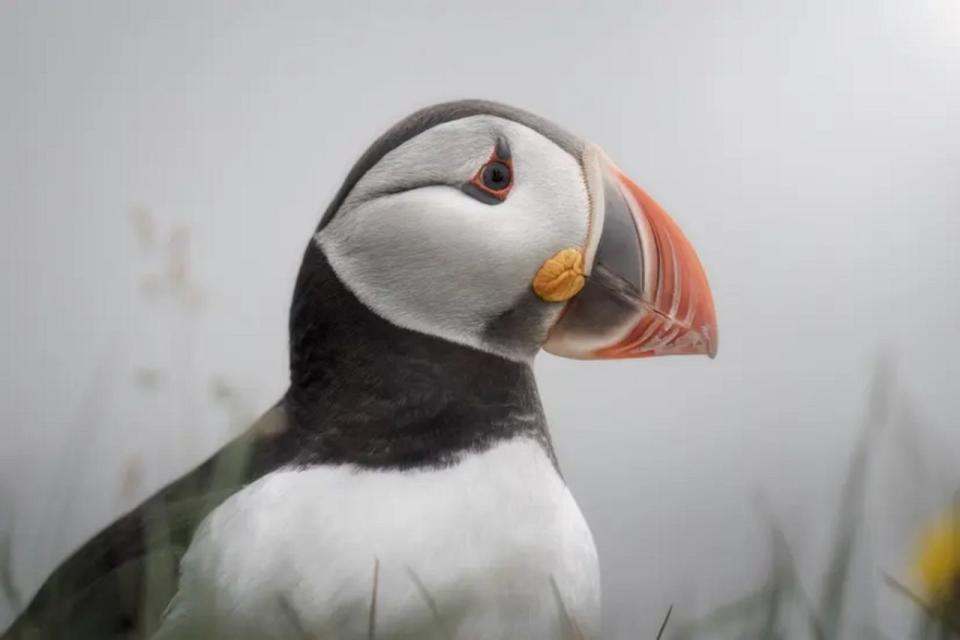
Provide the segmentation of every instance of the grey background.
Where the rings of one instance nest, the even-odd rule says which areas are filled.
[[[671,1],[588,3],[352,3],[223,1],[45,2],[0,2],[0,285],[4,303],[0,319],[0,530],[9,535],[13,580],[26,596],[72,547],[161,484],[204,457],[280,394],[285,387],[287,305],[302,246],[351,163],[377,134],[412,109],[447,98],[488,97],[528,108],[599,144],[679,219],[707,265],[719,309],[720,356],[587,364],[541,355],[536,369],[563,467],[596,535],[603,567],[609,636],[652,637],[669,603],[681,618],[694,617],[762,582],[769,559],[761,498],[786,529],[806,587],[818,591],[848,458],[866,411],[871,382],[881,370],[880,395],[890,401],[871,476],[866,529],[857,553],[857,602],[851,629],[877,611],[885,633],[902,636],[911,606],[880,584],[883,571],[908,577],[914,534],[960,484],[958,242],[960,235],[960,5],[956,1]]]

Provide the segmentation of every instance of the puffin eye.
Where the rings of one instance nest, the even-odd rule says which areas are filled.
[[[513,164],[510,150],[505,138],[500,137],[497,141],[493,152],[487,162],[483,164],[471,180],[463,185],[462,190],[469,195],[487,204],[499,204],[506,199],[513,185]]]
[[[512,180],[512,169],[506,164],[499,161],[491,161],[484,165],[480,171],[480,179],[484,187],[491,191],[498,192],[510,187]]]

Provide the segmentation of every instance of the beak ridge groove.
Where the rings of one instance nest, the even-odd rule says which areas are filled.
[[[676,223],[650,195],[628,178],[600,152],[602,159],[596,163],[603,178],[591,181],[602,200],[602,226],[592,263],[587,265],[587,282],[582,291],[568,303],[560,319],[551,330],[545,348],[554,354],[577,358],[624,358],[682,354],[704,354],[715,358],[718,345],[716,317],[712,295],[703,266],[689,241]]]

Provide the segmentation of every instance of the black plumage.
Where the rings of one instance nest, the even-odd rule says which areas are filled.
[[[378,468],[407,468],[450,464],[466,452],[485,449],[497,441],[523,434],[537,438],[553,456],[531,366],[395,326],[371,312],[339,281],[322,252],[311,242],[307,249],[294,294],[290,320],[291,385],[283,399],[240,436],[200,466],[155,494],[79,548],[51,575],[15,624],[3,636],[3,640],[145,638],[157,628],[165,607],[175,593],[178,565],[202,519],[224,500],[250,482],[280,467],[339,463]]]

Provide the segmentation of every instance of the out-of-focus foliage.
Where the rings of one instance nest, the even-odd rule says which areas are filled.
[[[884,631],[870,621],[851,619],[846,606],[850,592],[852,561],[860,539],[859,533],[868,523],[863,520],[872,455],[879,440],[886,430],[898,428],[892,419],[889,402],[895,391],[889,366],[881,364],[876,373],[858,445],[854,451],[846,477],[841,486],[841,497],[830,554],[825,560],[823,581],[817,599],[812,598],[799,579],[793,552],[781,527],[771,514],[769,505],[761,504],[770,534],[771,561],[768,579],[755,590],[719,607],[706,617],[681,624],[672,637],[676,640],[692,640],[696,638],[754,638],[773,639],[798,637],[796,628],[806,628],[806,637],[815,640],[838,640],[850,638],[886,638]],[[916,581],[923,590],[920,594],[893,576],[886,576],[886,585],[917,605],[917,628],[915,638],[922,640],[946,640],[960,637],[960,504],[959,500],[923,534],[918,555]]]

